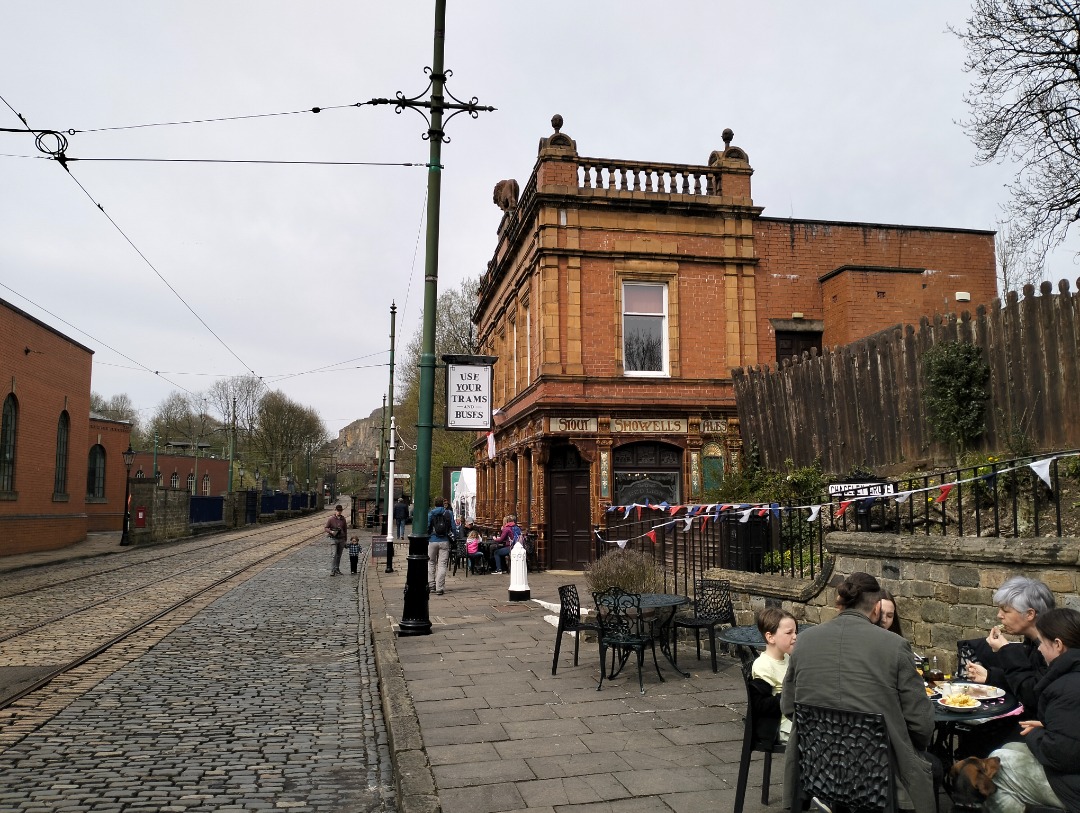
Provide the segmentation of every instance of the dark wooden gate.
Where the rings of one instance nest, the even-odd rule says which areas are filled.
[[[582,569],[591,562],[592,534],[590,522],[590,480],[588,467],[582,461],[575,447],[560,447],[552,450],[548,464],[548,476],[549,490],[547,502],[550,540],[550,567],[554,569]]]
[[[245,492],[245,524],[255,524],[258,520],[258,503],[259,493],[255,490],[249,490]]]

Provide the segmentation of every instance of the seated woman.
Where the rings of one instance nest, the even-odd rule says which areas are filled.
[[[988,636],[975,642],[974,657],[965,667],[966,678],[972,682],[990,684],[1013,693],[1026,709],[1035,709],[1034,687],[1046,670],[1046,664],[1039,650],[1036,620],[1055,606],[1055,599],[1048,586],[1037,580],[1017,575],[1007,579],[995,593],[993,599],[999,608],[997,616],[1001,624],[993,628]],[[1008,741],[1019,739],[1020,733],[1015,712],[973,724],[958,737],[956,757],[983,756]],[[1024,636],[1022,643],[1009,643],[1004,634]]]
[[[993,599],[999,608],[997,616],[1001,624],[992,628],[985,640],[986,648],[975,653],[980,663],[968,663],[967,678],[975,683],[986,683],[1012,692],[1026,708],[1034,708],[1034,687],[1046,670],[1046,663],[1040,652],[1036,630],[1037,618],[1055,606],[1054,595],[1042,581],[1018,575],[1008,578],[995,593]],[[1013,643],[1004,638],[1006,634],[1024,636],[1022,643]]]
[[[984,803],[983,809],[992,813],[1022,813],[1027,805],[1047,805],[1072,811],[1080,810],[1080,612],[1069,608],[1060,608],[1041,613],[1035,623],[1041,652],[1048,666],[1045,674],[1034,687],[1037,715],[1019,722],[1023,742],[1006,744],[990,756],[1000,759],[1000,769],[993,779],[997,789]]]
[[[780,714],[780,693],[797,636],[796,621],[791,613],[776,607],[766,607],[757,615],[756,624],[766,643],[765,651],[753,662],[750,685],[755,721],[759,723],[756,734],[763,739],[774,738],[776,742],[786,743],[791,730],[791,720]]]
[[[506,515],[504,519],[500,535],[493,540],[492,546],[493,550],[492,555],[494,562],[494,573],[499,574],[509,571],[509,567],[503,568],[503,558],[509,555],[515,538],[514,532],[515,518],[511,515]]]
[[[901,631],[900,620],[898,615],[895,597],[888,590],[881,590],[881,614],[877,624],[885,629],[898,635],[902,635]]]

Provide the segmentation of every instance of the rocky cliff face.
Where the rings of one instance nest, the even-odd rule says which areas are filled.
[[[357,420],[344,427],[339,433],[336,445],[336,457],[340,463],[370,463],[375,461],[375,456],[379,447],[383,416],[383,409],[379,406],[368,417]]]

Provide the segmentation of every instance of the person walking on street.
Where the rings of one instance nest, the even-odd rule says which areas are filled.
[[[334,554],[331,575],[341,575],[340,562],[347,543],[347,521],[343,515],[343,508],[342,504],[336,504],[334,513],[327,521],[325,527],[327,534],[334,542]]]
[[[404,497],[399,497],[394,506],[393,511],[393,516],[396,526],[396,535],[399,540],[404,538],[404,533],[405,525],[409,515],[409,508],[405,501]]]
[[[450,551],[450,541],[455,533],[455,522],[452,510],[446,506],[443,497],[437,497],[434,502],[434,506],[429,513],[427,525],[429,538],[428,553],[428,582],[429,592],[433,592],[437,595],[443,595]]]

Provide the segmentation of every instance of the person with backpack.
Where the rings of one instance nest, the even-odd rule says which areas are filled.
[[[450,541],[456,533],[456,524],[452,510],[445,506],[445,500],[441,497],[437,497],[434,502],[434,506],[429,513],[427,526],[429,538],[428,551],[428,591],[441,596],[444,592],[450,552]]]

